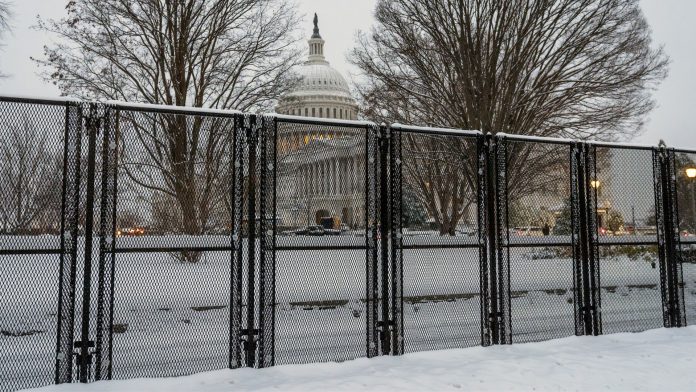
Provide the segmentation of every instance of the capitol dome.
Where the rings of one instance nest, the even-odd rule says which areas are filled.
[[[358,107],[350,92],[348,84],[343,76],[326,61],[323,51],[325,41],[319,35],[318,19],[315,13],[314,22],[314,31],[312,36],[309,40],[309,59],[296,70],[301,79],[297,87],[292,91],[282,96],[276,109],[276,113],[302,116],[356,120]]]

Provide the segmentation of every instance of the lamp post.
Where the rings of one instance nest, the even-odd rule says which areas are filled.
[[[694,184],[696,181],[696,167],[690,167],[685,170],[686,175],[690,180],[690,184],[691,190],[690,188],[692,206],[691,215],[691,226],[692,232],[696,232],[696,191],[694,188]]]
[[[595,193],[595,212],[594,210],[596,221],[597,219],[597,224],[599,228],[603,228],[604,224],[597,208],[597,207],[600,203],[598,199],[600,195],[599,190],[601,183],[599,180],[595,179],[590,181],[590,187],[594,189]]]

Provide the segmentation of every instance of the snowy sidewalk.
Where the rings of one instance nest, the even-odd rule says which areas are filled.
[[[37,389],[41,391],[158,391],[166,392],[187,391],[322,391],[422,391],[465,390],[506,391],[514,390],[559,391],[637,390],[644,391],[696,391],[696,326],[678,329],[659,329],[636,334],[618,334],[595,337],[574,337],[546,342],[482,348],[483,347],[408,354],[401,357],[386,357],[337,363],[280,366],[261,370],[247,369],[213,371],[185,377],[161,379],[143,379],[102,382],[84,385],[68,384]]]

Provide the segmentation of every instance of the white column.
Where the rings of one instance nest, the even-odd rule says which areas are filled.
[[[330,160],[326,159],[324,162],[325,176],[324,175],[325,191],[325,195],[329,195],[331,192],[331,177],[330,172],[331,174],[330,165]]]
[[[334,195],[339,194],[338,188],[339,182],[339,167],[338,158],[334,158],[333,163],[334,174],[333,177],[333,191]]]
[[[339,157],[338,164],[338,176],[337,180],[338,188],[338,192],[339,194],[343,194],[343,180],[344,176],[343,171],[343,159]]]
[[[356,162],[355,158],[351,158],[351,188],[350,192],[351,194],[356,192],[356,177],[357,171]]]

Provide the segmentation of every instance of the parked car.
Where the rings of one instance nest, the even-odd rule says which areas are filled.
[[[517,227],[513,228],[513,232],[512,234],[520,236],[542,236],[544,235],[542,227],[524,226],[526,227]]]
[[[318,225],[312,225],[295,231],[295,235],[321,236],[325,235],[325,230],[322,226]]]
[[[456,234],[460,235],[469,236],[473,236],[477,234],[477,230],[473,227],[467,226],[461,226],[456,229]]]

